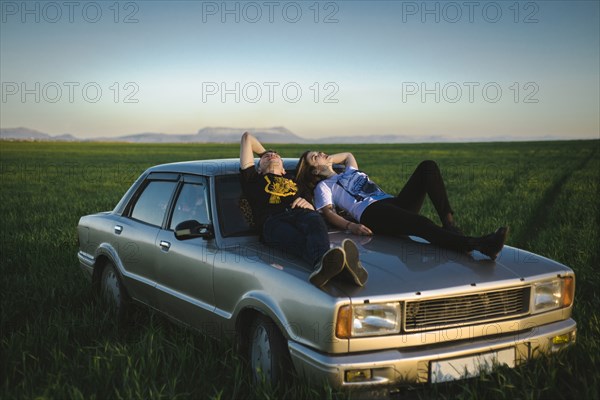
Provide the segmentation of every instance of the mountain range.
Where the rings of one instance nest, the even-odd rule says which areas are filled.
[[[241,135],[244,131],[250,132],[262,142],[267,143],[337,143],[341,144],[360,143],[414,143],[437,142],[473,142],[541,140],[561,140],[560,137],[550,136],[512,137],[504,136],[465,138],[451,138],[439,135],[372,135],[350,136],[335,136],[316,139],[307,139],[299,136],[284,127],[256,128],[204,127],[194,134],[141,133],[115,137],[101,137],[81,139],[71,134],[52,135],[23,127],[16,128],[0,128],[0,140],[39,141],[89,141],[143,143],[230,143],[239,142]]]

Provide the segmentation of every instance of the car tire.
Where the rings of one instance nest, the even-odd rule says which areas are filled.
[[[263,379],[267,382],[274,386],[280,383],[285,382],[290,378],[293,369],[287,345],[287,342],[274,322],[265,316],[259,315],[254,319],[248,334],[248,364],[251,370],[252,377],[255,383],[261,382]]]
[[[111,262],[107,262],[102,271],[100,283],[100,294],[102,299],[116,315],[119,322],[125,318],[129,307],[129,299],[125,288],[122,283],[122,281],[113,263]]]

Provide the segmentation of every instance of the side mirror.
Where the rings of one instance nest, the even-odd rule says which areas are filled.
[[[186,240],[194,238],[201,237],[205,239],[209,239],[214,237],[212,230],[212,226],[208,224],[202,224],[195,220],[187,220],[178,224],[175,229],[175,237],[179,240]]]

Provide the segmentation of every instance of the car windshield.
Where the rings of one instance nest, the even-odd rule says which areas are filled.
[[[219,224],[223,237],[259,235],[253,224],[253,219],[249,204],[243,195],[239,173],[230,175],[215,176],[215,189],[217,204],[217,210],[219,218]],[[286,170],[289,174],[293,176],[295,172],[295,166],[298,160],[286,160],[285,164]]]
[[[249,215],[244,213],[243,209],[248,208],[248,204],[244,204],[245,200],[243,198],[239,174],[231,175],[217,176],[215,181],[216,185],[216,194],[218,207],[219,223],[223,237],[257,235],[256,231],[250,224]]]

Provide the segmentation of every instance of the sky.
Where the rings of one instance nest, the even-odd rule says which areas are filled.
[[[282,126],[303,137],[378,135],[440,136],[447,139],[492,138],[600,138],[600,30],[598,1],[235,1],[1,1],[0,50],[1,99],[0,128],[26,127],[54,135],[70,133],[81,138],[106,137],[147,132],[192,134],[205,127],[262,128]]]

